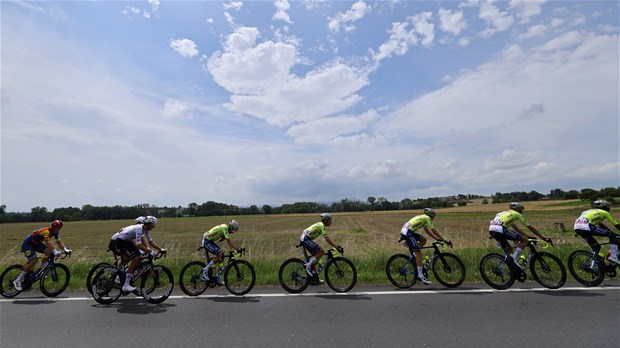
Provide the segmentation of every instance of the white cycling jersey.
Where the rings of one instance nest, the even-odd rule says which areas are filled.
[[[121,239],[127,241],[136,240],[137,244],[141,244],[143,235],[150,242],[152,242],[152,239],[150,231],[151,230],[143,231],[143,225],[139,224],[131,225],[123,228],[118,232],[112,236],[113,240]]]

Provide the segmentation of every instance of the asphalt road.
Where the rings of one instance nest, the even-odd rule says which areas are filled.
[[[620,347],[620,280],[605,281],[602,287],[586,288],[570,283],[558,290],[541,289],[535,284],[518,284],[508,291],[496,291],[480,284],[468,284],[453,290],[437,286],[424,287],[416,285],[412,290],[396,290],[391,287],[356,287],[348,294],[336,294],[325,286],[312,287],[299,295],[286,294],[281,288],[257,288],[244,297],[228,295],[225,289],[210,289],[200,298],[188,298],[177,288],[167,301],[159,305],[150,305],[140,298],[126,297],[108,306],[99,305],[85,293],[65,293],[54,299],[46,298],[36,291],[25,293],[12,300],[0,299],[0,347],[30,347],[53,346],[84,347],[125,347],[132,346],[155,347],[297,347],[308,346],[331,347],[565,347]]]

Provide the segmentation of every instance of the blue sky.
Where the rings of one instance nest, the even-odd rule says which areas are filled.
[[[53,208],[86,205],[136,205],[185,206],[210,200],[243,206],[292,203],[298,201],[331,202],[346,198],[384,197],[390,201],[465,193],[489,195],[499,192],[562,189],[600,188],[620,185],[619,3],[615,1],[301,1],[150,1],[28,2],[1,1],[1,202],[10,211],[27,211],[36,206]]]

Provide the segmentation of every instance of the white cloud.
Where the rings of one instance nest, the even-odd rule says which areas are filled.
[[[514,24],[514,19],[511,15],[504,11],[500,11],[494,4],[493,2],[483,2],[480,8],[479,14],[479,18],[483,19],[487,23],[488,27],[480,33],[481,37],[486,38],[490,37],[496,33],[505,31]]]
[[[539,25],[534,25],[528,28],[527,32],[519,35],[519,39],[527,39],[543,35],[547,30],[549,26],[542,24],[537,24]]]
[[[434,24],[432,23],[433,17],[431,12],[425,12],[408,17],[408,22],[394,22],[388,32],[390,35],[387,41],[379,46],[378,52],[373,49],[368,49],[373,60],[377,62],[381,61],[394,55],[403,55],[407,53],[410,47],[420,43],[425,46],[431,45],[434,39]]]
[[[421,36],[421,44],[425,46],[432,44],[434,37],[434,24],[432,23],[433,17],[431,12],[424,12],[409,18],[412,23],[414,27],[415,32]]]
[[[162,112],[165,118],[172,119],[189,119],[193,118],[192,111],[194,110],[186,103],[182,102],[178,100],[169,100],[171,99],[165,101],[164,108]]]
[[[187,39],[178,39],[176,40],[171,40],[169,45],[172,49],[176,51],[184,57],[194,57],[199,53],[196,45],[194,41]]]
[[[450,33],[454,35],[460,35],[461,31],[467,27],[467,23],[464,17],[463,11],[453,11],[448,9],[440,8],[438,11],[440,22],[440,26],[443,31]]]
[[[231,10],[240,11],[243,6],[243,2],[239,1],[230,1],[232,2],[225,3],[223,4],[223,8],[226,10]]]
[[[347,32],[351,31],[355,29],[353,23],[361,19],[365,16],[371,12],[371,7],[366,4],[363,0],[359,0],[351,6],[351,8],[344,13],[338,13],[333,17],[329,19],[328,27],[331,31],[338,32],[342,27]]]
[[[538,1],[532,0],[511,0],[508,7],[519,11],[517,15],[520,19],[520,23],[524,24],[529,23],[532,17],[542,14],[542,5],[547,1],[545,0]]]
[[[292,22],[289,15],[287,11],[290,10],[290,5],[288,1],[289,0],[275,0],[274,4],[276,8],[276,12],[271,19],[276,20],[280,20],[286,22],[290,24]]]

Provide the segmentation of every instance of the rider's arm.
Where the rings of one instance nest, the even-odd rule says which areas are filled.
[[[160,246],[153,241],[149,241],[149,245],[159,251],[163,250],[162,249]]]
[[[540,233],[539,232],[535,227],[530,225],[531,226],[527,226],[528,229],[540,238],[544,240],[549,239],[547,238],[546,238]]]
[[[146,253],[149,253],[150,251],[148,247],[147,247],[145,243],[146,241],[143,237],[139,243],[138,240],[134,239],[132,241],[133,244],[139,249]]]
[[[445,240],[435,228],[429,228],[425,226],[424,228],[427,233],[428,234],[436,240],[438,241],[441,240]]]
[[[337,248],[337,247],[336,243],[333,242],[329,236],[325,235],[324,237],[328,244],[329,243],[332,247]]]
[[[230,238],[226,238],[228,239],[225,239],[230,248],[234,250],[237,250],[236,246],[234,244]]]

